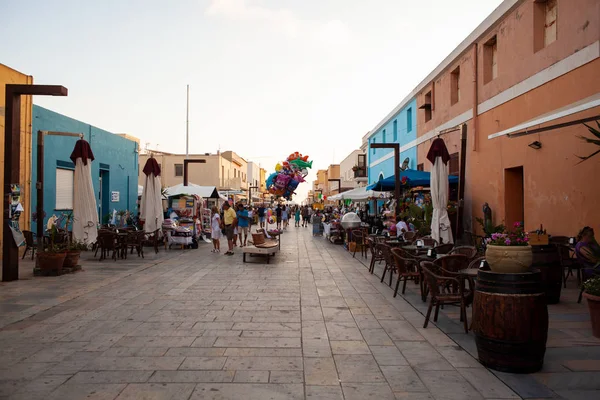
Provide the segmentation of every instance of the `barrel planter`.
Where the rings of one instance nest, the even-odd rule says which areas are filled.
[[[547,304],[555,304],[559,303],[561,294],[563,275],[563,270],[561,265],[560,256],[558,249],[555,245],[534,245],[532,248],[533,261],[532,262],[532,270],[538,269],[541,272],[542,282],[546,298]]]
[[[528,271],[532,262],[532,257],[531,246],[501,246],[488,244],[486,247],[486,259],[492,271],[500,273],[520,273]]]
[[[479,270],[474,295],[472,324],[477,347],[479,361],[486,367],[500,371],[514,373],[530,373],[538,371],[542,368],[548,332],[548,313],[540,271],[510,274]]]
[[[58,272],[62,271],[64,261],[66,256],[65,252],[56,253],[48,252],[42,252],[36,254],[36,266],[43,270],[53,270]]]
[[[81,251],[77,250],[70,250],[66,252],[66,256],[63,265],[64,268],[74,268],[78,265],[80,257]]]

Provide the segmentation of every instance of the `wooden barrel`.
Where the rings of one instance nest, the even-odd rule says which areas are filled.
[[[541,272],[541,277],[546,298],[547,304],[555,304],[559,303],[562,286],[563,275],[563,271],[560,260],[560,256],[557,246],[550,244],[552,245],[536,245],[532,246],[533,261],[531,266],[532,270],[537,269]]]
[[[512,274],[479,270],[474,294],[472,326],[475,336],[479,360],[485,366],[499,371],[515,373],[531,373],[542,369],[548,330],[548,313],[540,271]]]

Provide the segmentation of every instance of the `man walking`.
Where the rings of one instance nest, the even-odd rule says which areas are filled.
[[[275,211],[276,215],[276,225],[278,230],[281,230],[282,211],[282,210],[281,206],[282,205],[278,204]]]
[[[257,211],[258,215],[259,222],[261,230],[262,229],[264,229],[265,225],[265,214],[266,210],[264,206],[264,204],[260,204]]]
[[[237,221],[236,214],[234,210],[230,206],[228,201],[226,201],[223,206],[223,227],[225,230],[225,234],[227,238],[228,244],[228,251],[223,255],[233,256],[233,247],[234,229],[236,225]]]
[[[238,206],[238,210],[236,215],[237,219],[238,233],[240,241],[240,247],[246,246],[248,233],[249,222],[249,218],[248,211],[245,209],[244,205],[240,203]],[[244,239],[242,245],[242,234]]]

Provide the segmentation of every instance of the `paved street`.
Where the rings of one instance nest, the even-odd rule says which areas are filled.
[[[292,228],[283,235],[282,250],[270,264],[242,264],[240,251],[233,257],[211,254],[209,245],[202,244],[198,250],[161,252],[158,256],[149,253],[143,262],[135,256],[116,263],[85,259],[83,272],[60,277],[34,278],[0,285],[0,397],[14,399],[259,399],[413,399],[516,399],[520,397],[433,324],[423,330],[423,314],[400,297],[393,299],[391,290],[340,247],[311,236],[311,228]]]

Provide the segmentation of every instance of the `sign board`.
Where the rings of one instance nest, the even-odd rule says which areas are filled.
[[[112,191],[111,194],[111,202],[119,202],[120,200],[120,192],[118,191]]]

